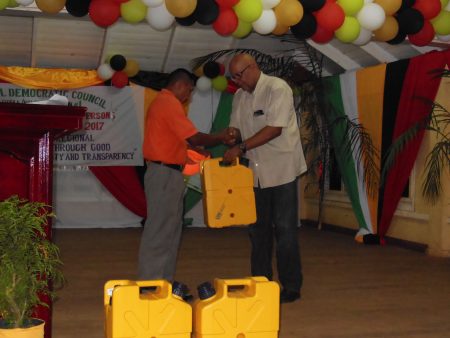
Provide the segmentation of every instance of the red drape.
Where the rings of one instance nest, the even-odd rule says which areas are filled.
[[[409,65],[405,78],[398,108],[393,137],[393,141],[416,123],[420,121],[428,115],[430,111],[430,106],[429,102],[434,100],[440,83],[441,78],[430,72],[434,70],[444,69],[446,64],[450,64],[450,50],[442,52],[431,52],[411,59]],[[421,131],[416,138],[411,141],[399,155],[394,165],[388,174],[385,186],[383,206],[378,232],[380,237],[384,237],[388,230],[394,214],[414,164],[425,132]]]
[[[121,202],[124,206],[137,215],[145,218],[147,214],[146,205],[146,200],[144,190],[138,178],[137,172],[133,166],[108,166],[104,167],[96,166],[89,166],[90,170],[97,178],[119,202]]]

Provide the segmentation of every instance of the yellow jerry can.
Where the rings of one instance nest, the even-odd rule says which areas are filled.
[[[136,337],[161,338],[190,338],[192,330],[192,307],[178,296],[172,293],[172,284],[165,280],[143,281],[119,280],[112,280],[105,283],[104,290],[105,332],[106,338],[132,338]]]
[[[224,165],[221,158],[215,158],[202,161],[201,170],[203,197],[204,221],[208,226],[217,228],[236,225],[247,225],[256,222],[256,213],[255,200],[253,188],[253,175],[252,170],[243,165],[239,164],[239,160],[229,165]]]
[[[279,295],[280,291],[278,284],[263,277],[252,277],[243,279],[214,279],[214,288],[207,282],[198,287],[200,299],[194,303],[193,338],[273,338],[278,337],[279,325]]]

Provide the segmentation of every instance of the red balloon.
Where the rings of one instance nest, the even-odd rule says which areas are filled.
[[[221,7],[226,8],[230,8],[237,4],[240,0],[215,0],[216,3]]]
[[[424,17],[425,20],[429,20],[435,17],[440,13],[441,9],[441,1],[439,0],[416,0],[415,4],[412,7],[417,10],[421,12]]]
[[[435,34],[435,31],[431,23],[427,20],[424,23],[423,28],[417,33],[408,35],[409,42],[417,46],[425,46],[429,44],[434,38]]]
[[[228,36],[232,34],[236,29],[238,25],[238,18],[235,12],[230,8],[220,8],[219,14],[217,18],[212,25],[214,30],[220,35],[224,36]]]
[[[228,79],[228,83],[226,88],[226,92],[233,94],[237,91],[239,87],[238,88],[237,84],[232,81],[233,80]]]
[[[316,16],[317,24],[330,31],[334,31],[341,27],[344,22],[345,18],[345,14],[342,8],[336,3],[332,1],[328,1],[320,10],[312,13]]]
[[[225,74],[225,68],[224,64],[220,63],[218,63],[220,68],[220,73],[218,74],[223,75]]]
[[[90,3],[89,9],[89,15],[92,21],[97,25],[101,27],[107,27],[113,24],[119,19],[120,15],[120,4],[114,1],[106,0],[95,0]]]
[[[127,85],[128,85],[128,77],[126,73],[122,71],[116,71],[113,75],[111,79],[111,81],[112,85],[118,88],[122,88]]]
[[[326,43],[332,40],[334,36],[334,32],[325,28],[324,28],[319,25],[318,24],[315,32],[311,38],[314,42],[319,43]]]

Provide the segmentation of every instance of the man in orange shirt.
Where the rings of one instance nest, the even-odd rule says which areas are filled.
[[[187,146],[213,146],[225,141],[229,137],[225,131],[216,135],[211,135],[198,132],[195,126],[186,116],[183,105],[189,101],[195,86],[195,77],[185,69],[178,69],[170,74],[166,87],[160,91],[148,109],[145,125],[143,152],[147,165],[147,169],[144,179],[145,192],[147,200],[147,219],[145,223],[139,251],[138,279],[145,280],[165,279],[172,282],[175,273],[176,261],[182,230],[183,198],[185,186],[182,170],[187,160]]]

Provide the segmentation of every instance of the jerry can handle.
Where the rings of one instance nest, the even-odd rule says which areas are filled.
[[[231,286],[239,286],[250,287],[254,285],[255,281],[251,278],[247,278],[243,279],[217,279],[215,280],[216,284],[216,288],[217,290],[221,289],[223,293],[225,296],[228,292],[228,287]]]
[[[168,281],[164,280],[147,280],[143,281],[136,281],[136,285],[138,286],[140,291],[144,288],[159,288],[159,292],[157,293],[163,293],[164,290],[167,290],[167,294],[170,294],[172,291],[172,286]]]
[[[239,165],[239,161],[241,160],[237,156],[233,162],[224,162],[222,157],[220,157],[218,163],[220,167],[229,167]]]

